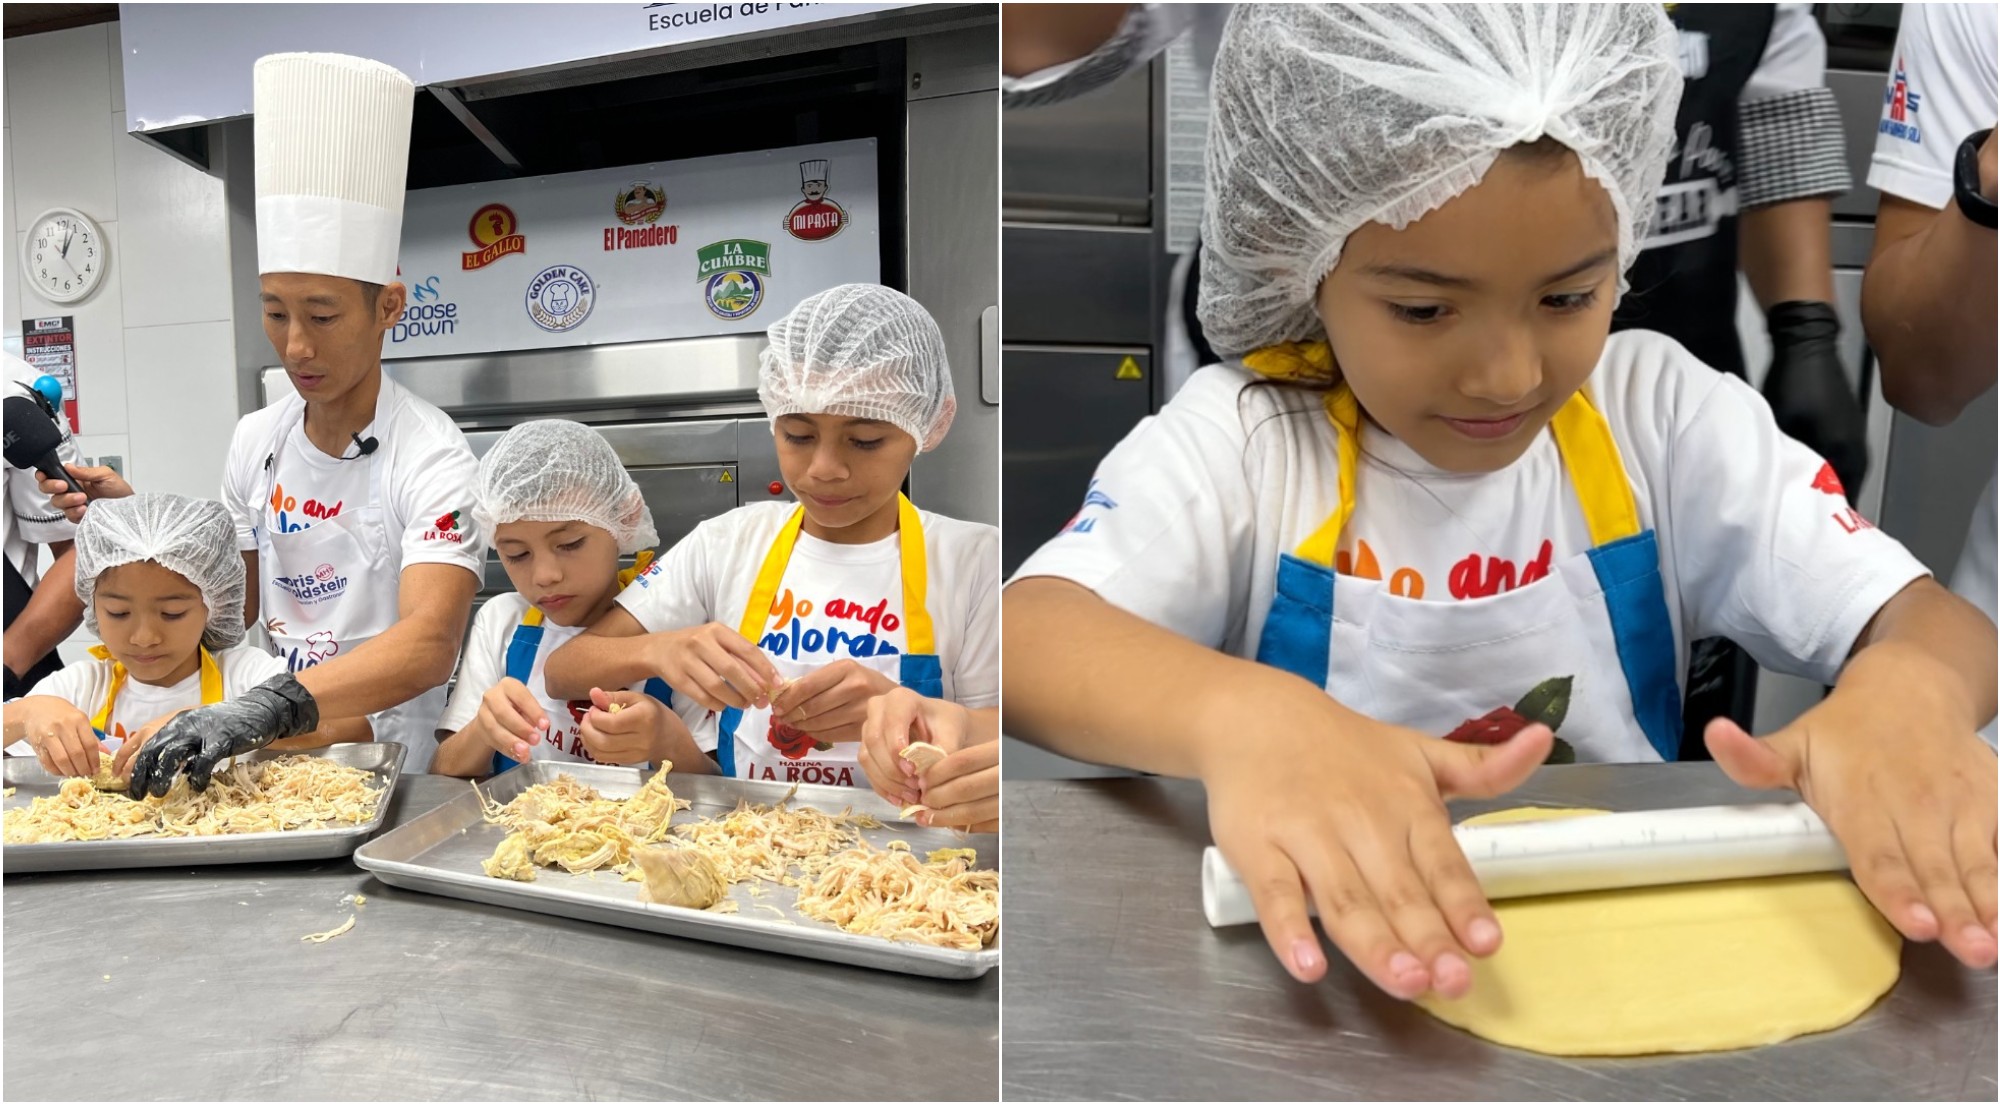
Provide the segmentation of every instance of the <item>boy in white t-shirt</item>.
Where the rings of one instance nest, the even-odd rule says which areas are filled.
[[[967,711],[994,710],[998,702],[998,542],[995,528],[919,511],[899,492],[916,454],[941,442],[956,407],[940,331],[922,307],[897,291],[873,285],[843,285],[810,297],[772,327],[760,374],[760,397],[772,421],[780,467],[798,502],[750,504],[703,523],[637,579],[605,617],[550,658],[546,679],[555,693],[581,693],[595,683],[623,683],[654,676],[720,716],[700,734],[727,775],[761,780],[875,787],[893,800],[990,767],[998,746],[969,738],[913,782],[875,778],[862,768],[859,747],[870,700],[900,686]],[[951,728],[945,740],[984,730],[968,725]]]
[[[594,686],[576,700],[560,699],[546,692],[541,671],[548,655],[609,610],[621,588],[650,563],[657,534],[644,498],[609,444],[593,430],[569,420],[523,422],[505,434],[481,460],[472,517],[489,534],[516,591],[487,601],[476,616],[450,700],[438,724],[435,772],[466,777],[486,776],[530,759],[646,767],[669,760],[678,773],[711,773],[714,766],[695,744],[687,725],[668,706],[669,689],[656,680],[613,691]],[[634,569],[619,570],[619,556],[638,553]]]
[[[1251,890],[1270,946],[1297,979],[1316,981],[1328,967],[1306,913],[1308,887],[1331,938],[1372,981],[1397,998],[1467,993],[1471,962],[1499,948],[1500,928],[1452,835],[1444,798],[1504,793],[1546,760],[1657,761],[1677,754],[1687,641],[1720,634],[1742,643],[1763,666],[1837,683],[1828,699],[1762,740],[1719,718],[1704,733],[1718,764],[1741,785],[1798,789],[1843,843],[1862,891],[1911,940],[1938,940],[1969,965],[1995,962],[1995,760],[1973,732],[1995,712],[1993,623],[1930,579],[1915,559],[1848,506],[1830,466],[1779,432],[1763,398],[1656,333],[1609,333],[1611,311],[1655,209],[1682,84],[1671,25],[1657,6],[1580,4],[1427,6],[1239,5],[1217,60],[1208,161],[1201,319],[1226,364],[1207,368],[1105,458],[1078,517],[1021,567],[1006,596],[1009,731],[1067,755],[1203,779],[1215,841]]]
[[[104,643],[92,649],[92,661],[70,665],[40,681],[28,695],[6,706],[6,740],[25,742],[48,770],[63,775],[96,776],[104,753],[113,753],[112,775],[126,778],[132,757],[166,720],[184,710],[251,693],[265,693],[260,684],[287,672],[283,660],[241,642],[244,635],[245,566],[235,547],[233,522],[221,503],[166,494],[144,494],[94,503],[77,530],[76,591],[84,605],[87,628]],[[290,751],[371,738],[364,718],[323,724],[318,730],[270,745]]]

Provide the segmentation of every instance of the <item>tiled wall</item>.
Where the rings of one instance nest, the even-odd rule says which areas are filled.
[[[230,434],[239,415],[223,183],[127,134],[118,24],[112,23],[8,39],[5,49],[4,212],[4,345],[18,355],[23,317],[75,315],[78,368],[79,444],[87,456],[120,455],[129,479],[138,489],[216,498]],[[39,214],[54,206],[74,207],[101,225],[111,254],[103,285],[82,303],[59,305],[40,300],[20,277],[19,260],[27,229]]]

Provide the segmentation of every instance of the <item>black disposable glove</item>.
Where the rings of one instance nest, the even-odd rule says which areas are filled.
[[[278,740],[314,731],[319,726],[319,709],[315,699],[290,672],[272,678],[229,701],[186,711],[173,718],[142,748],[133,761],[128,794],[135,799],[149,794],[162,798],[183,768],[193,791],[206,791],[217,763],[227,757],[253,751]]]
[[[1831,304],[1811,301],[1790,301],[1774,305],[1766,315],[1774,356],[1762,388],[1781,430],[1814,450],[1831,465],[1851,500],[1858,491],[1868,466],[1865,417],[1857,394],[1847,379],[1837,356],[1838,318]]]

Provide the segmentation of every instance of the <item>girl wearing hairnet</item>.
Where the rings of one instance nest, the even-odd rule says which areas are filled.
[[[1327,963],[1306,915],[1309,895],[1335,944],[1384,991],[1401,998],[1468,991],[1470,958],[1495,952],[1503,935],[1451,834],[1444,799],[1504,793],[1544,761],[1638,762],[1677,759],[1687,641],[1713,635],[1741,641],[1764,666],[1837,685],[1794,723],[1759,739],[1718,718],[1704,734],[1715,759],[1741,785],[1798,789],[1842,840],[1863,891],[1912,940],[1940,939],[1968,964],[1994,963],[1995,767],[1974,731],[1995,713],[1995,627],[1851,508],[1827,464],[1780,432],[1761,397],[1657,334],[1608,330],[1668,159],[1680,82],[1670,24],[1657,5],[1309,5],[1241,5],[1227,28],[1215,69],[1200,314],[1223,364],[1205,368],[1103,460],[1079,517],[1021,566],[1006,595],[1009,731],[1071,756],[1204,780],[1215,840],[1252,891],[1269,945],[1297,979],[1320,979]]]
[[[11,754],[24,742],[52,774],[99,777],[102,754],[113,754],[110,776],[125,779],[131,758],[169,717],[187,709],[265,690],[257,685],[286,673],[285,661],[244,643],[245,566],[237,551],[232,520],[221,503],[166,494],[142,494],[95,503],[76,531],[76,591],[85,608],[86,627],[103,642],[90,649],[91,662],[70,665],[40,681],[26,697],[7,704],[5,728]],[[294,750],[372,738],[365,718],[326,723],[314,731],[270,746]]]
[[[916,453],[936,447],[951,423],[956,404],[940,331],[922,307],[897,291],[874,285],[842,285],[809,297],[770,329],[758,390],[770,418],[781,472],[797,503],[757,502],[704,522],[638,578],[606,617],[551,657],[547,681],[557,693],[579,694],[593,685],[662,676],[675,692],[719,713],[715,726],[702,729],[725,775],[788,782],[874,787],[893,800],[930,807],[929,823],[983,826],[997,817],[998,530],[918,510],[900,492]],[[899,688],[940,704],[893,715],[906,727],[861,748],[870,702]],[[919,726],[950,756],[920,776],[907,776],[895,753]]]
[[[437,772],[469,778],[495,773],[529,759],[645,766],[668,760],[678,772],[713,772],[683,720],[670,708],[666,684],[641,678],[611,690],[596,685],[570,700],[548,694],[541,671],[548,656],[608,611],[622,588],[650,565],[658,538],[647,504],[610,445],[591,428],[568,420],[522,422],[502,436],[480,461],[472,517],[490,536],[515,591],[484,603],[475,619],[450,699],[438,725]],[[620,570],[619,558],[636,553],[634,567]]]

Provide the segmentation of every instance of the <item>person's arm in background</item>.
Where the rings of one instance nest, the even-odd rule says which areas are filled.
[[[1877,217],[1874,247],[1864,277],[1862,308],[1865,330],[1879,362],[1884,397],[1893,407],[1929,425],[1951,423],[1971,401],[1994,386],[1996,378],[1996,231],[1971,223],[1952,202],[1941,211],[1884,192]],[[1980,189],[1989,200],[1995,197],[1995,140],[1990,134],[1980,150]]]
[[[74,589],[74,549],[72,541],[50,542],[49,547],[56,555],[49,571],[40,579],[28,603],[4,632],[4,661],[10,683],[21,673],[26,672],[68,637],[81,622],[84,611]],[[35,548],[31,545],[28,552],[34,556]]]
[[[1808,4],[1777,4],[1764,53],[1739,100],[1739,264],[1766,319],[1773,357],[1762,388],[1783,431],[1810,446],[1830,463],[1849,494],[1857,493],[1867,469],[1866,422],[1858,395],[1840,363],[1831,248],[1831,199],[1851,187],[1838,104],[1825,84],[1826,45]]]
[[[1001,68],[1005,76],[1016,78],[1081,59],[1095,52],[1120,29],[1130,4],[1044,4],[1012,3],[1004,5],[1001,32]]]
[[[1041,106],[1069,100],[1110,84],[1129,73],[1143,68],[1191,27],[1198,25],[1197,54],[1212,54],[1212,48],[1205,48],[1211,29],[1219,39],[1220,26],[1232,4],[1156,3],[1148,4],[1004,4],[1002,18],[1002,105],[1008,109]]]
[[[1971,400],[1995,385],[1995,231],[1970,222],[1955,202],[1954,172],[1957,149],[1967,136],[1994,124],[2000,109],[1993,13],[1990,5],[1905,5],[1868,181],[1882,193],[1873,248],[1864,279],[1861,309],[1867,336],[1879,362],[1883,395],[1890,405],[1923,422],[1939,426],[1953,421]],[[1995,194],[1995,144],[1990,135],[1979,150],[1980,191],[1990,200]]]

